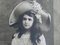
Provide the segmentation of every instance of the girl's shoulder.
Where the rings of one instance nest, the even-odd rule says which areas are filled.
[[[38,45],[46,45],[46,41],[44,35],[43,34],[38,38],[41,40],[39,44],[38,42]]]
[[[18,45],[19,41],[18,34],[20,33],[15,33],[13,36],[13,38],[11,44],[12,45]]]
[[[40,39],[45,39],[45,37],[43,33],[39,38]]]
[[[46,42],[46,40],[44,34],[42,34],[39,38],[42,42]]]
[[[15,33],[12,37],[12,39],[17,38],[19,33]]]

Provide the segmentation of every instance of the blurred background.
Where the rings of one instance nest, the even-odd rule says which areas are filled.
[[[60,34],[59,36],[60,32],[60,29],[59,31],[60,27],[60,23],[59,25],[60,21],[59,19],[60,17],[60,8],[59,3],[60,5],[60,0],[37,0],[42,6],[44,10],[45,10],[51,14],[52,20],[51,25],[51,29],[47,32],[43,33],[45,34],[45,36],[47,44],[48,45],[60,45],[60,38],[59,40]],[[11,13],[15,6],[21,2],[23,0],[0,0],[0,45],[11,45],[12,36],[15,32],[17,30],[11,27],[10,28],[8,23],[9,21],[9,17]]]

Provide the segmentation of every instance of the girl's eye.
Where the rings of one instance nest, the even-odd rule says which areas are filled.
[[[27,19],[30,21],[31,21],[31,19]]]
[[[25,18],[23,18],[23,20],[28,20]]]

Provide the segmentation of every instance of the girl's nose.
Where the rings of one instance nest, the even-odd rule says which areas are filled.
[[[28,23],[28,19],[26,19],[25,23],[27,24]]]

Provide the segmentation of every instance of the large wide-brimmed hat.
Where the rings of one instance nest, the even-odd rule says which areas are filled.
[[[12,25],[16,23],[18,16],[29,10],[32,10],[32,7],[30,3],[26,1],[24,1],[22,2],[15,7],[12,12],[9,19],[9,25]]]
[[[25,12],[30,10],[34,10],[36,12],[37,9],[38,11],[36,15],[40,19],[40,23],[42,23],[42,25],[40,27],[42,27],[44,29],[46,28],[47,29],[48,28],[48,25],[46,24],[46,21],[50,21],[51,20],[51,17],[49,13],[46,13],[42,9],[41,5],[39,3],[36,2],[33,2],[34,4],[31,4],[30,2],[27,1],[24,1],[20,3],[13,10],[11,14],[9,19],[9,25],[11,26],[11,25],[14,25],[17,22],[17,19],[22,14]],[[50,23],[50,22],[47,22]],[[39,15],[41,15],[39,16]],[[49,19],[47,20],[47,19]],[[43,22],[43,23],[42,22]]]

